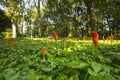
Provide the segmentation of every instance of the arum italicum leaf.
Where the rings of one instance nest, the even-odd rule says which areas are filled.
[[[88,68],[88,73],[91,75],[96,76],[98,74],[92,70],[93,69]]]
[[[26,77],[30,80],[35,80],[36,78],[37,77],[34,69],[29,69],[29,73],[28,71],[29,75]]]
[[[36,74],[36,80],[43,79],[45,80],[47,77],[47,75],[40,74]]]
[[[92,62],[92,66],[93,70],[97,73],[101,70],[101,64],[94,62]]]
[[[87,63],[86,63],[82,61],[72,61],[68,63],[68,67],[69,66],[73,68],[84,68],[88,66]]]
[[[46,72],[49,72],[53,70],[53,68],[49,65],[43,65],[42,63],[41,68],[42,70]]]
[[[107,80],[109,79],[104,79],[102,76],[98,75],[94,76],[90,76],[88,80]]]
[[[72,75],[69,79],[70,80],[79,80],[79,78],[78,74],[74,74],[76,75]]]
[[[56,80],[68,80],[68,76],[63,74],[59,74]]]
[[[6,70],[7,72],[5,76],[5,80],[16,80],[16,79],[19,75],[19,73],[16,74],[14,70],[13,69],[10,69]]]

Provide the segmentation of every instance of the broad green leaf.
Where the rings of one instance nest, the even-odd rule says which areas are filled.
[[[108,66],[102,66],[102,67],[104,71],[104,72],[109,73],[110,73],[110,67]]]
[[[0,65],[0,71],[1,73],[4,68],[4,66]]]
[[[5,75],[5,80],[16,80],[19,75],[18,73],[14,73],[16,72],[12,69],[8,69],[6,74]]]
[[[91,75],[96,76],[97,74],[97,73],[89,68],[88,69],[88,73]]]
[[[86,68],[88,66],[87,63],[86,63],[82,61],[72,61],[68,63],[67,66],[74,68],[81,68],[79,69]]]
[[[51,67],[54,68],[58,65],[57,62],[51,62]]]
[[[49,65],[41,65],[41,69],[46,72],[49,72],[53,70],[53,68]]]
[[[47,75],[47,80],[52,80],[52,75],[48,76]]]
[[[104,80],[116,80],[113,76],[107,73],[104,75]]]
[[[35,71],[34,69],[29,69],[29,72],[27,78],[29,80],[36,80],[36,76]]]
[[[68,80],[68,76],[61,73],[57,76],[56,80]]]
[[[76,75],[72,75],[69,79],[70,80],[79,80],[79,78],[78,74],[74,74]]]
[[[97,73],[101,70],[101,64],[94,62],[92,62],[92,66],[93,70]]]
[[[0,80],[5,80],[4,74],[0,73]]]
[[[104,78],[98,75],[94,76],[89,76],[89,80],[106,80]]]
[[[40,74],[36,74],[36,80],[45,80],[47,77],[47,75]]]

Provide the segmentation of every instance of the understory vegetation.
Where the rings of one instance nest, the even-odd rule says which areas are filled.
[[[105,41],[99,40],[99,43],[97,47],[92,43],[92,40],[75,40],[67,39],[64,43],[63,39],[58,40],[56,41],[52,39],[15,39],[17,40],[12,39],[11,38],[9,43],[6,42],[6,39],[4,39],[4,43],[0,43],[0,80],[120,80],[120,41],[118,40],[112,40],[114,41],[109,40]],[[41,48],[45,47],[44,56],[42,55]],[[15,40],[14,44],[11,42]]]

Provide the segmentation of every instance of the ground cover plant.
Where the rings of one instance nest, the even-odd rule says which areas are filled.
[[[33,39],[29,38],[31,39],[1,39],[0,48],[0,80],[120,80],[120,40],[108,40],[104,42],[105,41],[99,39],[97,47],[93,44],[92,40],[83,40],[62,38],[58,40],[44,38],[40,39]]]

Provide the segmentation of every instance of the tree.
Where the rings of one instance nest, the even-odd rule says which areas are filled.
[[[120,26],[119,19],[120,6],[119,5],[120,1],[118,0],[98,0],[100,1],[94,0],[14,0],[16,1],[10,0],[3,0],[0,3],[1,4],[6,8],[6,11],[9,17],[9,20],[10,18],[13,25],[14,23],[16,29],[19,30],[16,32],[19,32],[20,30],[18,29],[21,29],[21,32],[23,35],[23,28],[26,27],[27,29],[27,33],[33,32],[31,34],[39,35],[39,37],[42,37],[48,35],[49,33],[51,34],[52,29],[56,29],[58,35],[62,37],[68,36],[70,32],[73,36],[77,37],[85,35],[91,36],[91,31],[95,30],[99,32],[100,34],[100,36],[109,34],[110,33],[114,33],[117,35],[119,35],[119,30]],[[16,31],[15,28],[14,31]],[[15,37],[15,32],[14,35]]]
[[[6,14],[5,11],[4,11],[0,9],[0,33],[4,31],[9,28],[11,28],[12,24],[11,21]]]
[[[20,4],[22,0],[18,0],[20,1],[16,0],[17,1],[10,0],[2,0],[3,3],[2,4],[3,7],[5,7],[6,15],[11,19],[12,25],[13,34],[13,38],[16,38],[17,34],[18,31],[19,32],[18,28],[17,27],[19,26],[22,19],[22,14],[20,13],[24,10],[23,9],[20,5]],[[17,32],[16,31],[17,29]]]

